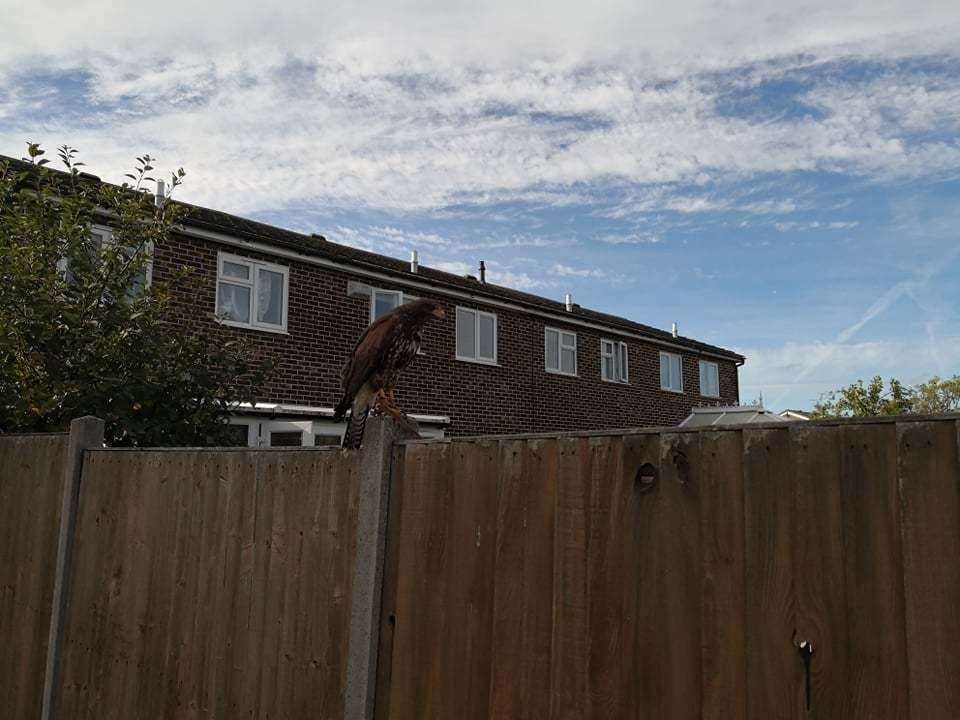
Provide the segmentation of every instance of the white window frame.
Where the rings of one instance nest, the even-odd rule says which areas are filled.
[[[679,389],[672,387],[665,387],[662,383],[662,375],[660,383],[661,390],[681,394],[684,392],[683,385],[683,359],[680,354],[661,351],[659,354],[661,369],[664,358],[677,358],[679,369]],[[672,364],[667,366],[672,368]]]
[[[544,355],[545,371],[549,373],[573,377],[577,376],[578,368],[578,342],[576,333],[554,327],[546,326],[544,329]],[[547,364],[547,355],[546,351],[547,335],[548,332],[556,332],[558,336],[557,360],[558,364],[557,368],[550,368]],[[562,370],[562,348],[570,349],[569,345],[564,346],[563,339],[564,336],[573,337],[574,367],[573,372],[566,372]]]
[[[397,296],[397,307],[400,307],[404,302],[404,293],[401,291],[376,288],[371,288],[370,297],[370,306],[369,319],[371,324],[376,320],[375,313],[377,294],[386,295],[393,295]]]
[[[700,359],[699,364],[700,393],[702,397],[720,398],[719,377],[719,364],[716,362],[704,360]],[[716,392],[714,393],[704,392],[704,370],[705,366],[712,366],[715,378],[716,378]]]
[[[217,273],[215,292],[215,319],[221,324],[233,327],[252,329],[283,334],[287,333],[289,286],[289,267],[283,266],[222,252],[218,252]],[[281,313],[282,323],[278,325],[257,321],[257,300],[260,268],[271,271],[282,275],[284,284]],[[251,299],[250,306],[250,322],[245,322],[224,319],[220,317],[219,296],[219,286],[221,282],[250,288]],[[250,280],[245,280],[239,278],[227,277],[223,275],[223,262],[228,262],[246,266],[250,268]]]
[[[467,307],[455,306],[455,358],[460,361],[489,365],[498,365],[498,323],[497,314]],[[477,356],[473,357],[462,355],[458,346],[460,313],[468,313],[474,315],[474,340]],[[480,339],[480,324],[479,319],[482,315],[493,319],[493,359],[479,357]]]
[[[623,384],[629,383],[629,356],[628,347],[625,342],[602,339],[600,340],[601,368],[601,378],[603,381]],[[608,358],[612,359],[615,377],[605,377],[604,360]]]
[[[90,224],[90,235],[96,234],[101,236],[101,249],[106,245],[111,245],[115,242],[113,230],[110,226],[97,223]],[[153,273],[153,259],[154,243],[150,240],[145,247],[145,251],[147,254],[147,262],[145,268],[144,290],[148,288],[152,285]],[[66,258],[60,258],[57,262],[57,269],[65,279],[68,275],[68,270]]]

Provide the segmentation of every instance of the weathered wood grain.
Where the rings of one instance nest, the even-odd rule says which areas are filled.
[[[74,580],[65,638],[63,685],[59,701],[63,718],[337,717],[341,715],[356,504],[353,479],[356,455],[334,451],[192,451],[178,452],[89,452],[80,509]]]
[[[958,457],[956,421],[942,421],[898,424],[899,474],[904,560],[904,582],[906,602],[906,634],[908,657],[911,719],[942,720],[960,717],[960,461]]]
[[[40,718],[49,627],[54,584],[63,482],[69,440],[67,435],[44,435],[0,436],[0,706],[4,715],[14,718]]]
[[[795,491],[788,429],[743,429],[744,447],[745,547],[747,630],[747,717],[751,720],[794,720],[803,714],[803,669],[801,659],[795,647],[796,603],[793,554],[796,537],[795,522]]]
[[[904,609],[903,576],[897,484],[897,441],[895,425],[848,425],[839,430],[842,508],[844,536],[842,544],[845,552],[849,671],[845,680],[851,718],[908,718],[907,660],[904,633]]]
[[[744,539],[744,517],[742,455],[742,434],[738,431],[706,432],[701,435],[699,484],[702,561],[703,565],[701,625],[702,655],[702,720],[725,720],[744,717],[746,704],[746,629]]]
[[[796,523],[795,568],[797,607],[797,628],[795,641],[809,643],[814,650],[810,662],[810,705],[807,717],[829,719],[850,717],[848,683],[849,671],[847,619],[846,562],[842,495],[846,479],[841,474],[841,439],[835,429],[797,424],[791,429],[796,498]]]

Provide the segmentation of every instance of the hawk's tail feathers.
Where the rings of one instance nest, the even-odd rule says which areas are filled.
[[[343,438],[342,447],[348,449],[356,449],[360,447],[363,439],[365,424],[370,411],[370,407],[365,407],[362,411],[356,414],[351,413],[347,421],[347,424]]]
[[[346,411],[350,408],[351,400],[349,397],[345,396],[334,410],[333,420],[336,422],[342,421],[346,414]]]

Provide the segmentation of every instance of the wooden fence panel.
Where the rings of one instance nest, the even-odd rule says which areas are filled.
[[[797,607],[797,623],[796,644],[807,642],[814,652],[809,661],[809,692],[807,717],[826,720],[849,717],[848,679],[849,675],[846,573],[842,508],[841,448],[840,439],[834,428],[798,425],[791,428],[796,500],[796,527],[795,568]],[[804,676],[804,695],[807,689]]]
[[[906,636],[908,655],[911,717],[915,720],[946,720],[960,717],[960,469],[957,428],[953,420],[920,423],[903,422],[899,426],[899,471],[904,549],[904,578],[906,593]]]
[[[894,424],[854,425],[836,428],[841,450],[841,498],[844,534],[842,545],[846,556],[846,579],[849,670],[847,680],[850,716],[861,718],[907,718],[907,659],[904,635],[904,597],[897,482],[897,432]]]
[[[332,718],[341,717],[356,509],[356,455],[334,451],[197,451],[96,451],[87,453],[77,531],[74,579],[65,636],[60,714],[72,718],[305,717]]]
[[[744,469],[747,636],[747,719],[752,720],[795,720],[801,716],[804,703],[802,661],[795,648],[796,612],[794,567],[795,521],[795,495],[789,431],[785,429],[744,429]]]
[[[702,720],[726,720],[745,717],[746,704],[746,631],[743,480],[742,457],[742,434],[738,431],[705,432],[701,435],[700,462],[700,505],[702,558],[703,565],[701,631],[702,645]]]
[[[36,718],[40,716],[48,635],[53,593],[64,473],[69,439],[66,434],[0,436],[0,707],[4,716],[14,718]]]

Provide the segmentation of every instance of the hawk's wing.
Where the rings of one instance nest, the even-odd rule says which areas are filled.
[[[401,325],[401,316],[396,313],[388,313],[369,326],[358,341],[341,374],[344,397],[352,399],[373,374],[383,366],[390,348],[400,331]]]

